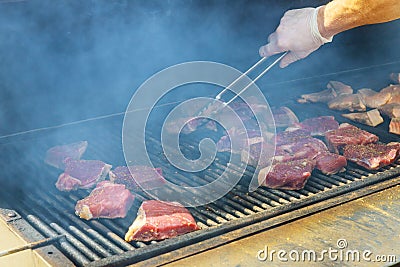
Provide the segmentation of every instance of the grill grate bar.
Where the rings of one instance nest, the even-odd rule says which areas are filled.
[[[94,249],[98,253],[104,257],[110,256],[111,254],[85,234],[75,227],[70,225],[64,220],[55,219],[61,217],[64,210],[60,209],[55,209],[55,215],[53,210],[46,208],[50,205],[53,207],[57,206],[57,204],[49,202],[45,202],[42,197],[38,196],[37,202],[42,210],[41,214],[46,214],[46,216],[43,216],[46,223],[53,227],[56,231],[66,235],[68,241],[69,241],[73,244],[88,257],[93,259],[97,259],[101,258],[90,249],[86,246],[87,245]],[[75,238],[72,234],[74,234],[84,242],[86,245],[85,246],[82,242]],[[49,218],[51,218],[58,223],[51,222]],[[71,231],[70,233],[63,229],[67,229]],[[34,200],[30,199],[30,203]]]
[[[247,194],[252,197],[253,197],[258,201],[259,201],[261,206],[261,204],[265,205],[265,207],[266,209],[272,207],[278,206],[281,204],[277,202],[260,194],[260,192],[258,189],[257,191],[246,193]],[[243,188],[245,187],[241,185],[237,185],[236,187],[244,192],[246,192],[246,188]],[[262,207],[264,208],[263,205]]]
[[[316,192],[327,190],[327,188],[325,186],[318,183],[313,179],[312,178],[314,177],[310,177],[307,182],[307,184],[311,187],[312,187],[318,191]]]
[[[207,181],[206,179],[202,179],[201,177],[190,175],[191,177],[190,178],[180,174],[181,173],[172,173],[172,174],[168,171],[168,167],[166,173],[166,174],[170,174],[168,177],[168,179],[175,183],[182,182],[187,186],[198,186],[202,184],[200,183],[199,185],[198,181]],[[238,216],[238,217],[242,217],[244,216],[243,212],[248,214],[252,214],[253,212],[245,208],[246,207],[239,206],[234,202],[230,200],[226,200],[226,204],[229,204],[227,205],[223,205],[221,206],[224,210],[230,214],[234,214]],[[209,192],[203,192],[206,194]],[[231,208],[233,207],[237,209],[235,209]]]
[[[257,211],[262,211],[271,207],[272,206],[268,205],[262,201],[257,199],[251,195],[247,193],[244,193],[236,189],[239,189],[239,187],[235,187],[231,192],[246,200],[250,202],[255,203],[256,206],[253,206],[253,209]],[[260,207],[262,208],[259,208]]]
[[[217,209],[219,208],[214,205],[215,204],[210,203],[205,206],[205,209],[213,212],[213,213],[218,215],[224,218],[228,221],[237,219],[238,218],[232,215],[233,214],[228,213],[221,209]]]
[[[90,241],[94,239],[87,236],[87,235],[80,231],[81,235],[86,237],[85,242],[87,239],[88,245],[89,245],[104,256],[107,254],[111,255],[112,254],[108,251],[110,250],[115,252],[114,245],[112,248],[107,241],[107,243],[100,244],[96,242]],[[94,221],[92,221],[84,222],[75,215],[68,212],[72,208],[70,203],[68,203],[69,208],[68,208],[64,211],[67,213],[67,217],[70,221],[76,225],[80,226],[83,230],[89,234],[91,234],[86,230],[89,229],[88,223],[93,223],[98,224],[98,222]],[[52,206],[56,205],[60,205],[62,204],[57,197],[53,195],[55,199],[59,200],[57,202],[53,201],[48,201]],[[101,234],[92,234],[90,235],[96,239],[96,240],[101,242],[103,239],[97,237]],[[115,238],[116,234],[115,236],[110,236],[111,240],[118,242],[119,241],[115,241],[121,238]],[[103,226],[100,228],[105,228],[105,233],[109,232],[111,233],[112,232]],[[117,251],[123,251],[119,249],[118,249]],[[93,228],[92,231],[94,232]],[[127,244],[126,242],[123,243]]]
[[[61,234],[50,228],[48,223],[42,221],[41,219],[31,213],[38,213],[33,209],[32,205],[29,207],[25,205],[22,201],[19,201],[11,196],[10,192],[4,191],[0,195],[5,196],[10,199],[13,199],[18,202],[18,208],[17,210],[21,215],[24,218],[37,230],[46,237],[55,237]],[[75,261],[78,265],[82,266],[90,262],[90,261],[82,252],[77,249],[68,241],[67,235],[65,239],[60,239],[58,244],[53,244],[58,247],[69,257]]]
[[[207,205],[189,209],[202,229],[176,239],[161,241],[126,243],[122,237],[136,215],[134,211],[142,200],[149,198],[142,192],[136,192],[137,200],[127,218],[110,220],[104,219],[85,221],[78,218],[74,213],[75,202],[88,195],[90,190],[81,190],[67,194],[58,192],[53,187],[50,191],[47,179],[26,179],[26,188],[41,188],[46,190],[36,190],[24,201],[20,199],[15,204],[22,203],[18,208],[23,216],[40,232],[47,236],[53,236],[59,233],[68,233],[65,241],[57,246],[78,265],[94,264],[104,262],[98,258],[110,259],[125,255],[136,255],[129,261],[133,262],[144,259],[149,252],[154,256],[171,251],[177,248],[213,237],[223,232],[241,228],[283,213],[289,212],[312,203],[321,202],[332,196],[341,194],[387,178],[381,178],[390,175],[382,172],[391,170],[395,173],[391,168],[398,167],[398,162],[377,171],[369,171],[361,168],[355,164],[349,163],[346,172],[328,176],[317,171],[313,173],[304,189],[295,191],[287,190],[278,190],[261,187],[254,192],[247,192],[247,184],[255,170],[251,166],[247,167],[241,180],[225,197]],[[160,151],[160,145],[158,140],[149,138],[153,144],[149,144],[152,161],[162,167],[165,177],[173,183],[189,186],[196,186],[203,185],[215,180],[227,168],[226,164],[230,156],[230,153],[218,153],[215,161],[207,170],[194,174],[185,174],[168,164],[164,156]],[[116,167],[115,163],[125,164],[122,156],[121,138],[112,131],[99,131],[99,135],[87,139],[90,145],[85,155],[85,159],[100,159]],[[27,176],[34,176],[41,177],[44,173],[55,179],[60,171],[44,165],[42,161],[44,155],[37,152],[28,157],[24,157],[24,151],[12,148],[11,153],[15,156],[28,159],[19,166]],[[182,147],[182,151],[194,154],[192,148],[197,148],[193,143],[197,139],[186,136],[187,142]],[[86,131],[82,130],[78,133],[79,138],[92,136],[93,129]],[[230,165],[229,173],[236,174],[242,166]],[[16,171],[3,164],[8,176],[12,177]],[[38,142],[40,149],[44,154],[46,148],[43,142]],[[115,140],[118,144],[105,143],[104,140]],[[116,128],[115,123],[110,125],[112,129]],[[58,209],[54,212],[51,207]]]
[[[198,207],[197,210],[209,218],[210,218],[219,224],[229,221],[224,218],[216,214],[215,214],[211,211],[210,211],[203,207]]]
[[[81,251],[77,249],[72,245],[71,246],[70,242],[60,240],[60,246],[64,253],[65,253],[76,261],[81,266],[89,262],[91,261],[81,252]],[[58,235],[59,234],[52,230],[44,223],[38,218],[35,216],[27,213],[26,210],[24,211],[21,210],[24,215],[24,216],[34,227],[42,233],[49,237],[54,237]]]
[[[122,239],[106,227],[94,220],[88,221],[86,223],[75,215],[67,211],[74,210],[75,205],[60,195],[52,193],[53,199],[57,199],[57,203],[53,203],[56,205],[62,205],[62,203],[68,206],[66,211],[66,215],[70,221],[74,223],[79,226],[79,227],[99,241],[106,240],[103,236],[99,238],[100,234],[89,226],[88,224],[90,224],[111,238],[111,240],[121,245],[128,250],[135,248],[128,243],[127,243]],[[111,243],[111,247],[109,241],[105,242],[107,243],[103,243],[105,247],[109,248],[116,253],[116,251],[123,251]]]
[[[304,190],[308,191],[313,194],[317,194],[319,191],[319,189],[317,188],[315,188],[311,185],[307,183],[306,184],[304,188]]]
[[[75,215],[69,214],[67,211],[67,217],[75,223],[81,226],[82,229],[89,233],[96,233],[95,229],[102,233],[109,238],[124,250],[133,250],[136,248],[129,243],[128,243],[123,239],[119,236],[124,236],[124,232],[120,229],[127,229],[129,226],[123,226],[119,229],[117,226],[113,226],[114,228],[119,230],[117,232],[119,235],[116,234],[104,225],[103,223],[109,225],[113,223],[109,221],[103,220],[101,224],[98,220],[92,220],[88,221],[86,225],[84,222]],[[68,207],[69,210],[74,210],[74,205],[71,201],[71,195],[68,199],[61,195],[52,193],[53,198],[58,200],[58,203],[65,203]],[[93,236],[99,241],[105,240],[103,238],[97,239],[99,232],[96,236],[96,234]],[[138,247],[142,247],[147,246],[142,243],[138,245],[137,243]],[[87,224],[88,224],[94,227],[94,230],[90,227]],[[116,246],[112,245],[115,251]],[[109,243],[105,244],[107,248]],[[79,197],[74,196],[77,200]],[[119,248],[118,251],[122,251]]]
[[[332,177],[325,176],[319,173],[314,173],[313,176],[317,178],[318,178],[318,182],[324,184],[326,186],[331,188],[339,186],[347,183],[349,181],[343,182],[339,181],[335,179],[330,178]]]
[[[282,193],[276,190],[268,188],[258,188],[257,191],[258,192],[266,197],[274,200],[279,206],[283,204],[289,203],[289,201],[285,199],[285,195]]]
[[[39,195],[36,199],[38,205],[33,208],[34,213],[38,214],[42,214],[46,216],[41,216],[43,221],[57,232],[61,234],[65,234],[67,240],[90,259],[99,259],[100,257],[96,254],[92,252],[89,248],[71,234],[65,229],[69,229],[72,233],[74,231],[81,232],[73,226],[74,229],[70,229],[71,228],[66,222],[55,219],[59,216],[55,216],[54,212],[47,208],[48,205],[42,200]],[[33,195],[37,196],[37,194],[34,190],[31,195],[27,195],[25,201],[30,201],[24,205],[29,206],[29,203],[33,203],[34,199],[33,200],[32,195]],[[104,256],[110,256],[111,254],[104,250]],[[94,242],[88,238],[87,239],[90,243]],[[55,211],[60,215],[61,215],[59,211]]]

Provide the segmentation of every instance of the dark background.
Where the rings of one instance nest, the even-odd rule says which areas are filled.
[[[258,48],[266,42],[266,38],[276,27],[285,10],[309,6],[318,6],[328,1],[295,1],[195,0],[115,1],[111,0],[57,1],[52,0],[9,2],[0,0],[0,136],[32,129],[51,126],[118,112],[123,112],[136,88],[154,73],[174,64],[196,60],[208,60],[224,63],[244,71],[259,59]],[[336,36],[333,43],[326,45],[306,59],[283,70],[276,68],[258,83],[261,88],[268,84],[366,67],[400,60],[399,21],[389,23],[358,28]],[[283,96],[291,93],[275,90]]]

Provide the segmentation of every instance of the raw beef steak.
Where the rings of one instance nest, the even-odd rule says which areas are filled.
[[[325,133],[325,137],[328,147],[331,152],[339,154],[339,149],[345,145],[354,144],[364,144],[375,143],[379,140],[378,136],[363,130],[357,127],[347,123],[342,123],[337,130],[333,130]]]
[[[291,143],[283,145],[277,146],[275,152],[275,156],[274,160],[278,162],[284,162],[301,159],[307,158],[308,159],[314,159],[318,154],[323,152],[327,152],[328,150],[324,142],[316,138],[310,137],[301,138]]]
[[[56,184],[57,189],[61,191],[69,191],[79,189],[79,188],[86,189],[93,187],[100,181],[104,180],[112,166],[101,161],[97,160],[76,160],[68,158],[64,161],[65,165],[65,171],[60,175]]]
[[[345,167],[347,166],[347,161],[345,157],[340,155],[328,152],[324,152],[317,155],[315,159],[316,161],[316,169],[320,170],[323,173],[329,175],[334,174],[345,171]]]
[[[125,240],[129,242],[134,240],[137,241],[145,241],[160,240],[170,238],[190,232],[194,231],[199,229],[193,217],[187,209],[177,202],[171,202],[171,203],[154,200],[149,200],[143,202],[138,211],[137,217],[129,228],[125,236]]]
[[[339,123],[337,122],[333,116],[319,116],[321,117],[316,117],[308,119],[305,120],[300,123],[296,123],[294,127],[297,127],[304,130],[308,131],[313,136],[319,135],[323,135],[328,131],[337,129],[339,127]]]
[[[392,164],[399,155],[400,143],[390,143],[388,144],[377,144],[355,145],[348,145],[344,147],[343,155],[350,161],[354,162],[359,165],[366,168],[371,170],[375,170],[387,165]]]
[[[89,220],[93,218],[121,218],[125,217],[128,211],[131,207],[134,201],[134,197],[129,190],[125,189],[125,185],[115,184],[109,181],[104,181],[99,183],[96,187],[90,194],[90,195],[83,199],[78,201],[75,207],[75,212],[79,217],[84,219]]]
[[[260,186],[265,186],[271,188],[279,189],[298,190],[304,187],[306,182],[311,175],[313,169],[315,165],[315,161],[307,159],[302,159],[289,162],[279,163],[273,165],[271,169],[267,168],[260,170],[258,178]]]
[[[76,160],[80,159],[83,154],[86,150],[88,145],[88,141],[80,141],[78,142],[72,143],[70,144],[57,146],[53,147],[48,150],[47,150],[44,162],[46,163],[57,168],[64,170],[65,166],[63,161],[67,158],[71,158]]]
[[[146,166],[142,166],[138,165],[139,166],[119,166],[109,172],[109,177],[112,182],[125,185],[127,189],[134,190],[141,190],[141,189],[137,182],[138,180],[145,189],[150,190],[161,186],[166,183],[165,179],[162,175],[162,171],[161,168],[154,168]]]
[[[284,145],[286,144],[295,142],[297,140],[311,136],[311,133],[308,131],[304,129],[290,128],[289,130],[281,131],[283,132],[278,132],[275,137],[275,141],[277,146]]]

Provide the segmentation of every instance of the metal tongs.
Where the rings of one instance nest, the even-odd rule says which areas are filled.
[[[223,106],[227,106],[228,105],[238,97],[242,94],[252,85],[264,75],[283,58],[288,52],[289,51],[285,52],[280,56],[273,62],[255,78],[246,86],[238,93],[233,96],[229,101],[225,102],[223,102]],[[226,92],[231,89],[232,86],[234,85],[244,77],[248,75],[250,73],[267,59],[267,57],[263,57],[245,72],[236,79],[217,95],[214,99],[217,100],[221,100],[222,95]],[[210,106],[215,102],[211,102],[202,109],[201,110],[197,115],[199,117],[203,115],[206,110],[210,108]],[[220,110],[218,109],[217,109],[213,111],[208,115],[214,114],[218,111]],[[207,122],[203,122],[198,126],[203,126]]]

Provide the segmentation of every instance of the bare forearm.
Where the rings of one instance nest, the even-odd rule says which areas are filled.
[[[400,0],[334,0],[325,6],[321,7],[318,14],[318,19],[319,29],[322,36],[327,37],[332,36],[336,34],[359,26],[386,22],[400,18]]]

